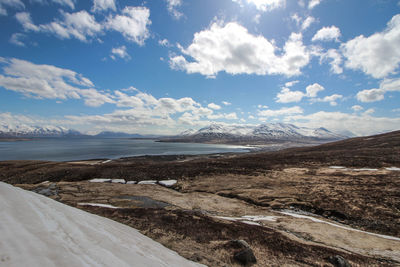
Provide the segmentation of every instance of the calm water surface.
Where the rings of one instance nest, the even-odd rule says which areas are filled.
[[[151,140],[113,139],[98,139],[90,138],[74,139],[52,138],[46,138],[27,141],[5,142],[0,142],[0,160],[41,160],[64,161],[94,159],[104,158],[111,159],[115,159],[125,157],[147,155],[209,154],[214,153],[241,152],[249,152],[248,148],[240,146],[182,143],[162,143]]]

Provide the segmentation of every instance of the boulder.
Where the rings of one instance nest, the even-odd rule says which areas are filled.
[[[328,259],[328,261],[336,267],[351,267],[350,263],[345,259],[341,256],[337,255],[333,256],[330,256]]]
[[[251,248],[246,248],[238,251],[234,253],[234,259],[243,265],[247,265],[249,264],[256,263],[257,261]]]

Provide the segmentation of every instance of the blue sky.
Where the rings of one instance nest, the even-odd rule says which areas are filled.
[[[365,135],[400,129],[400,1],[384,0],[178,0],[140,1],[97,0],[89,1],[62,0],[0,0],[0,124],[14,127],[19,125],[62,126],[93,134],[105,130],[149,134],[175,134],[190,128],[199,128],[214,122],[233,124],[257,124],[269,122],[281,122],[310,127],[324,127],[340,133],[352,132],[357,135]]]

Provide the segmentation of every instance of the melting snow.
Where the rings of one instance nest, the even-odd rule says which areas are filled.
[[[255,216],[250,216],[234,217],[216,216],[214,217],[216,218],[231,221],[237,221],[248,224],[255,225],[260,225],[262,224],[256,222],[263,221],[268,221],[275,222],[277,218],[276,216],[269,216],[257,215],[253,215]]]
[[[112,183],[116,183],[125,184],[126,183],[125,179],[112,179],[111,181]]]
[[[150,185],[148,184],[153,185],[157,184],[157,181],[156,180],[144,180],[146,181],[141,181],[137,183],[140,184],[145,184]]]
[[[126,182],[126,184],[136,184],[138,182],[136,181],[130,181]]]
[[[111,179],[103,178],[97,178],[89,180],[89,182],[104,183],[110,183],[111,181]]]
[[[113,160],[106,160],[100,163],[102,163],[103,164],[111,162]]]
[[[108,204],[94,203],[78,203],[78,205],[85,206],[92,206],[101,207],[114,209],[118,209],[119,208]]]
[[[384,169],[387,169],[385,170],[394,171],[400,171],[400,168],[396,167],[389,167]]]
[[[378,169],[374,168],[361,168],[357,169],[353,169],[353,171],[378,171]]]
[[[176,184],[177,182],[177,180],[161,180],[163,181],[158,181],[159,184],[167,187],[170,187]]]
[[[13,267],[20,266],[40,266],[44,267],[53,266],[117,266],[121,267],[128,266],[203,266],[185,259],[173,251],[166,248],[160,244],[141,234],[137,230],[109,219],[94,215],[78,209],[70,207],[46,197],[0,182],[0,215],[1,219],[0,230],[0,242],[2,261],[0,265]]]
[[[331,166],[328,168],[335,169],[346,169],[346,167],[340,166]]]

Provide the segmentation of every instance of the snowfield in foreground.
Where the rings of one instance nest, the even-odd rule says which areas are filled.
[[[108,219],[73,208],[37,194],[0,182],[0,262],[0,266],[133,266],[204,266],[185,259],[173,251],[166,248],[160,244],[141,234],[135,229]]]

